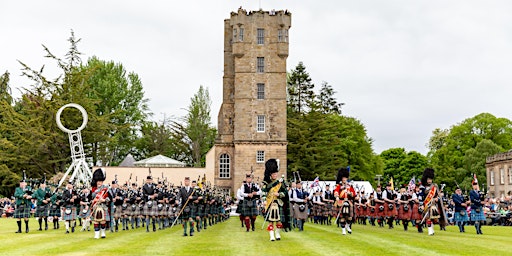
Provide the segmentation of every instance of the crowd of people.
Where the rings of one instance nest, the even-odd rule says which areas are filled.
[[[85,186],[77,189],[72,181],[68,182],[65,188],[52,190],[47,186],[45,177],[38,181],[34,188],[28,185],[25,175],[16,189],[13,199],[2,199],[2,205],[7,217],[11,216],[17,220],[18,228],[17,233],[22,233],[22,219],[25,223],[25,233],[29,232],[29,219],[35,217],[39,224],[39,231],[49,230],[48,222],[53,223],[53,229],[60,229],[60,225],[63,221],[66,235],[80,228],[82,232],[94,229],[94,239],[105,238],[107,229],[113,232],[141,228],[145,228],[147,232],[160,230],[177,225],[183,226],[185,236],[193,236],[195,232],[208,229],[207,227],[223,221],[230,217],[230,198],[221,191],[207,185],[205,180],[199,182],[186,177],[183,185],[175,187],[160,179],[154,184],[152,176],[148,176],[141,187],[136,183],[125,182],[122,186],[116,179],[110,183],[105,182],[106,176],[105,171],[101,168],[94,171],[90,186]]]

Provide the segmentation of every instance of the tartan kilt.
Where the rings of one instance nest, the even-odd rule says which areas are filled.
[[[132,216],[136,216],[140,215],[140,208],[138,204],[131,204],[130,206],[129,204],[130,211],[130,215]]]
[[[385,216],[389,217],[393,217],[398,215],[398,213],[397,208],[395,203],[391,203],[392,206],[393,204],[393,209],[389,209],[389,207],[390,203],[386,203],[384,204],[385,210]]]
[[[315,204],[313,206],[313,215],[316,216],[323,216],[324,209],[323,205]]]
[[[61,217],[61,209],[58,205],[54,204],[52,204],[51,206],[50,204],[49,211],[49,216],[54,216],[52,217],[58,216],[56,217]]]
[[[480,212],[478,213],[474,210],[476,209],[471,209],[471,221],[484,221],[486,220],[484,212],[484,211],[481,206],[480,208]]]
[[[131,206],[130,204],[126,204],[125,207],[125,208],[124,210],[122,206],[120,206],[121,210],[122,217],[123,216],[131,216],[131,212],[132,212]]]
[[[242,209],[241,207],[240,214],[243,216],[257,216],[258,214],[258,209],[256,204],[256,200],[244,200],[242,204]]]
[[[400,204],[399,206],[398,213],[398,219],[405,220],[409,220],[411,217],[411,205],[407,204]],[[406,212],[404,208],[405,206],[407,205],[408,209]]]
[[[152,206],[150,209],[147,202],[145,203],[143,208],[142,215],[147,216],[157,216],[158,214],[158,209],[156,201],[150,201],[152,202]]]
[[[205,215],[205,205],[203,204],[199,204],[197,208],[196,218],[197,217],[204,217]]]
[[[182,211],[180,208],[181,214],[179,217],[180,219],[185,220],[191,218],[195,218],[195,210],[193,210],[194,207],[187,205]]]
[[[208,204],[206,204],[205,207],[205,216],[210,215],[211,213],[211,206]],[[237,206],[237,212],[239,208],[241,209],[240,205]],[[238,211],[237,213],[239,213]]]
[[[411,220],[422,220],[423,216],[422,213],[419,212],[419,204],[415,202],[411,208]]]
[[[115,218],[121,218],[122,216],[122,209],[121,205],[114,205],[112,208],[113,213],[114,211],[113,216]]]
[[[75,207],[63,207],[63,216],[62,216],[64,221],[73,220],[75,220],[77,216],[77,208]],[[71,210],[70,214],[66,214],[66,209],[71,209]]]
[[[89,206],[85,212],[84,214],[85,205],[84,207],[83,204],[80,208],[80,211],[78,215],[81,218],[89,218],[91,215],[91,211]]]
[[[380,203],[376,203],[375,208],[376,215],[374,216],[379,217],[385,217],[386,215],[386,207],[388,207],[384,204]],[[383,210],[380,210],[381,206],[383,207]]]
[[[292,208],[293,210],[293,218],[300,219],[307,219],[308,217],[308,209],[307,204],[303,204],[302,205],[304,205],[304,209],[301,213],[300,208],[301,204],[295,203]]]
[[[20,205],[18,207],[17,205],[13,215],[14,218],[30,218],[31,214],[31,208],[30,206]]]
[[[37,207],[36,205],[36,210],[34,214],[34,217],[48,217],[49,209],[49,205],[38,205]]]
[[[454,212],[454,222],[462,222],[469,221],[468,215],[465,209],[464,211],[463,209],[464,215],[461,215],[459,211],[458,212]]]
[[[108,208],[105,204],[101,203],[103,204],[98,204],[94,207],[102,207],[104,211],[105,219],[106,222],[111,221],[111,216],[110,212]],[[91,221],[94,221],[94,216],[95,215],[91,214]]]
[[[370,206],[368,206],[367,211],[368,216],[371,217],[377,217],[377,211],[376,206],[373,206],[373,208]],[[372,210],[372,209],[374,209],[373,213]]]
[[[156,213],[157,215],[155,216],[167,216],[167,208],[165,204],[161,203],[157,203],[154,207],[156,207]],[[159,209],[159,205],[161,205],[161,209]]]
[[[343,206],[344,202],[341,207],[342,208],[340,214],[340,218],[344,218],[349,219],[354,217],[354,207],[353,205],[349,203],[348,209],[348,213],[344,213],[343,207],[345,206]],[[347,207],[346,205],[345,207]]]
[[[277,203],[279,211],[279,218],[281,223],[285,223],[286,222],[285,215],[284,211],[282,206],[281,206]],[[268,221],[269,221],[269,215],[267,214],[265,214],[265,220]],[[269,209],[267,210],[270,210],[270,206]]]
[[[167,216],[170,217],[175,217],[178,213],[178,208],[174,206],[171,205],[167,211]]]
[[[362,217],[367,217],[369,215],[369,211],[370,211],[368,206],[366,205],[360,206],[361,208],[361,215],[358,215]]]
[[[326,203],[324,206],[324,216],[331,216],[334,214],[332,213],[337,214],[337,212],[335,213],[333,204],[331,203]]]

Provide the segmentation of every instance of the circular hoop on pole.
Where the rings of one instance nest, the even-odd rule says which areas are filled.
[[[56,121],[57,125],[63,132],[70,133],[75,133],[80,131],[85,128],[86,125],[88,120],[88,116],[86,111],[81,105],[74,103],[70,103],[61,107],[57,112],[56,117]],[[62,112],[66,107],[73,107],[77,109],[81,112],[83,118],[83,122],[82,125],[75,130],[71,130],[63,126],[60,119]]]

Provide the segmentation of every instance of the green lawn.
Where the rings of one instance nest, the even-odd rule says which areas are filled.
[[[35,219],[30,220],[31,231],[27,234],[14,234],[17,228],[15,219],[0,219],[0,255],[94,255],[102,251],[102,255],[313,255],[317,256],[324,255],[404,255],[409,252],[417,255],[508,255],[512,253],[511,239],[512,227],[483,227],[484,235],[476,235],[473,227],[467,227],[467,233],[459,233],[457,227],[449,226],[446,231],[439,231],[436,225],[436,236],[429,236],[425,233],[419,235],[414,229],[405,233],[400,225],[392,230],[369,226],[353,225],[353,234],[344,236],[333,226],[325,226],[307,223],[304,232],[282,232],[282,241],[270,242],[267,231],[261,229],[262,221],[258,218],[256,232],[245,232],[237,218],[233,217],[229,221],[215,225],[191,237],[182,237],[181,225],[162,231],[146,233],[145,228],[114,233],[107,232],[107,239],[93,240],[93,231],[64,234],[63,223],[60,230],[53,230],[53,224],[48,231],[37,231],[38,225]]]

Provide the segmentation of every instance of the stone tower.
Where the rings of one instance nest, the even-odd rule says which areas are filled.
[[[287,11],[254,11],[248,12],[241,8],[236,12],[232,12],[229,19],[224,20],[224,56],[223,101],[218,116],[218,136],[214,145],[215,169],[215,185],[221,188],[230,190],[231,194],[235,193],[245,179],[245,174],[253,171],[254,181],[262,181],[266,160],[274,158],[279,160],[280,174],[286,175],[287,160],[286,105],[286,60],[288,56],[288,31],[291,25],[291,14]]]

